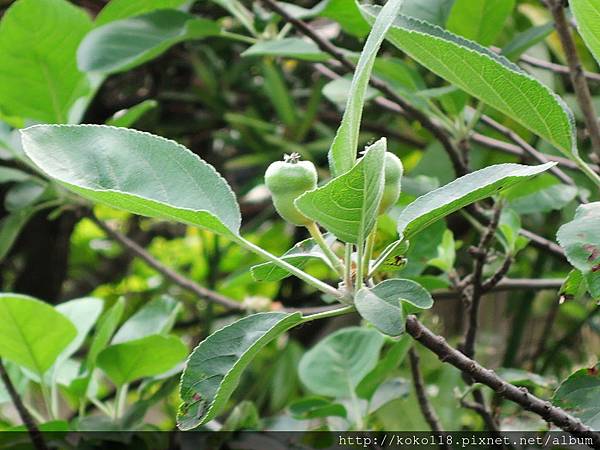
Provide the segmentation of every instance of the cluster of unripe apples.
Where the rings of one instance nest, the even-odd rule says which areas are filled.
[[[290,155],[285,155],[284,160],[272,163],[268,168],[265,174],[265,184],[271,193],[273,203],[279,215],[288,222],[297,226],[308,226],[314,222],[302,214],[294,204],[294,200],[304,193],[316,189],[318,180],[317,171],[313,163],[309,161],[301,161],[298,152]],[[399,158],[392,153],[386,151],[384,165],[384,190],[379,209],[379,215],[387,212],[399,199],[401,188],[401,180],[403,173],[403,167]]]

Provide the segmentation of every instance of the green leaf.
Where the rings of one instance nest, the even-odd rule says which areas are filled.
[[[452,231],[448,229],[444,231],[442,241],[437,249],[437,256],[427,262],[430,265],[436,267],[444,272],[448,273],[453,269],[456,256],[456,245]]]
[[[567,378],[559,387],[553,396],[552,403],[555,405],[568,410],[586,425],[595,430],[600,428],[600,363],[592,368],[584,368],[577,371]]]
[[[102,311],[103,307],[103,301],[96,298],[89,297],[69,301],[57,305],[55,309],[68,319],[74,324],[77,330],[77,335],[61,353],[58,358],[57,362],[59,363],[64,361],[70,357],[80,348],[88,334],[96,322]]]
[[[10,251],[22,229],[27,223],[35,211],[34,209],[30,208],[18,210],[4,217],[0,222],[0,260],[3,260]]]
[[[173,369],[176,365],[184,360],[188,352],[185,344],[176,336],[151,335],[143,338],[109,346],[100,352],[97,359],[97,364],[118,387],[141,378],[159,375]]]
[[[100,12],[96,18],[95,23],[96,27],[116,20],[123,19],[128,17],[141,15],[159,9],[179,8],[189,0],[154,0],[150,1],[146,0],[111,0]]]
[[[364,287],[357,292],[355,299],[355,305],[360,315],[384,333],[393,336],[399,336],[405,332],[405,319],[404,308],[406,303],[417,309],[429,309],[433,304],[433,300],[429,292],[416,282],[404,279],[388,279],[372,288]]]
[[[450,31],[471,40],[479,43],[484,46],[488,46],[495,42],[505,23],[514,8],[515,0],[455,0],[447,24],[446,28]]]
[[[12,182],[20,182],[28,180],[32,178],[32,176],[20,170],[8,167],[0,167],[0,184]]]
[[[575,215],[574,220],[563,225],[559,229],[557,235],[558,242],[565,251],[566,256],[571,265],[582,272],[587,281],[591,293],[594,298],[600,298],[600,202],[595,202],[581,205],[577,209]]]
[[[329,81],[323,88],[322,92],[325,97],[341,109],[343,109],[347,102],[348,91],[350,91],[352,83],[350,76],[345,76]],[[369,86],[365,95],[365,102],[373,99],[378,95],[378,91]]]
[[[475,43],[433,26],[404,16],[398,16],[387,35],[389,41],[425,67],[480,100],[506,114],[531,131],[547,140],[569,156],[577,152],[574,130],[574,122],[572,114],[563,101],[548,88],[506,59]],[[362,6],[361,11],[370,23],[374,22],[380,8],[371,6]]]
[[[586,44],[600,65],[600,8],[596,0],[571,0],[569,3],[571,10],[576,20],[578,29]]]
[[[262,72],[264,79],[263,89],[269,98],[279,118],[287,127],[291,128],[295,126],[297,119],[297,107],[290,91],[286,84],[283,73],[279,66],[274,64],[272,60],[266,59],[262,63]]]
[[[380,201],[383,193],[384,181],[384,159],[386,148],[386,139],[382,138],[374,144],[366,149],[366,153],[350,171],[332,180],[322,187],[306,193],[295,200],[295,205],[305,216],[317,222],[342,241],[352,243],[362,243],[375,225]]]
[[[547,163],[539,166],[528,166],[516,164],[502,164],[490,166],[466,175],[455,180],[418,198],[404,209],[398,217],[398,234],[405,239],[409,239],[417,233],[438,220],[470,204],[485,198],[499,193],[507,188],[538,174],[552,167],[556,163]]]
[[[529,28],[525,31],[517,35],[503,47],[501,54],[510,60],[513,61],[517,59],[530,48],[542,41],[554,31],[554,22],[549,22],[542,25]]]
[[[296,244],[279,258],[300,269],[302,269],[310,260],[320,260],[329,266],[329,261],[320,249],[317,243],[311,237]],[[287,270],[280,267],[271,262],[261,264],[251,267],[251,274],[256,281],[279,281],[291,275]],[[335,241],[335,236],[329,234],[325,234],[325,242],[331,246]]]
[[[403,337],[393,343],[391,347],[377,364],[374,369],[370,372],[361,380],[356,389],[356,392],[359,397],[367,400],[371,399],[379,386],[386,380],[392,371],[397,368],[405,357],[412,343],[412,338],[406,334]]]
[[[144,63],[158,56],[174,45],[185,40],[199,39],[220,34],[220,27],[215,22],[199,18],[181,11],[166,9],[161,9],[143,15],[115,21],[94,29],[83,40],[77,52],[77,61],[79,69],[86,72],[96,72],[107,74],[125,71]]]
[[[93,92],[95,83],[77,69],[75,62],[75,53],[80,42],[92,26],[91,20],[84,11],[65,0],[17,0],[6,12],[0,23],[0,60],[3,68],[0,72],[0,107],[8,114],[32,119],[48,123],[59,123],[78,121],[77,114],[70,114],[72,107],[81,99],[85,104]]]
[[[561,210],[568,204],[575,199],[578,191],[576,187],[563,184],[553,176],[548,174],[544,174],[523,185],[519,185],[506,191],[505,196],[511,208],[520,214],[528,214],[542,212],[548,212],[554,210]]]
[[[239,382],[241,374],[254,357],[264,346],[283,333],[303,321],[300,313],[289,314],[277,312],[255,314],[244,318],[214,333],[199,344],[189,357],[181,379],[180,394],[182,400],[177,419],[179,429],[188,430],[212,420],[224,407]]]
[[[72,384],[72,388],[76,389],[82,397],[86,398],[91,387],[92,379],[96,365],[97,358],[101,351],[105,349],[109,342],[120,321],[124,311],[124,301],[122,297],[107,311],[100,317],[83,366],[84,371]]]
[[[372,70],[380,47],[387,32],[399,10],[403,0],[389,0],[382,9],[375,22],[363,49],[355,70],[351,87],[348,93],[348,99],[342,121],[329,151],[329,164],[333,176],[339,176],[349,171],[355,163],[363,107]]]
[[[158,107],[158,102],[155,100],[144,100],[144,101],[130,108],[119,111],[106,121],[107,126],[108,125],[119,127],[130,127],[140,120],[146,113]]]
[[[264,56],[283,57],[309,61],[328,61],[329,55],[321,51],[317,45],[312,41],[305,40],[300,38],[283,38],[285,39],[272,40],[259,42],[253,45],[243,52],[242,56],[246,57],[253,56]]]
[[[89,349],[86,361],[88,368],[95,366],[95,363],[98,355],[108,344],[120,321],[124,311],[124,303],[123,299],[119,299],[100,319]]]
[[[345,32],[355,36],[362,37],[366,36],[370,30],[369,26],[361,15],[354,1],[350,0],[328,0],[324,8],[319,13],[320,16],[330,19],[340,24],[340,25]]]
[[[112,340],[113,345],[128,341],[135,340],[148,336],[168,333],[171,329],[181,306],[179,302],[168,296],[164,295],[153,300],[146,304],[124,323]]]
[[[289,407],[290,412],[293,417],[298,420],[308,420],[327,417],[347,417],[347,412],[345,407],[341,404],[332,402],[325,398],[312,396],[310,397],[303,398],[291,404]]]
[[[15,184],[7,191],[4,201],[5,209],[10,212],[14,212],[23,209],[28,209],[41,200],[46,191],[47,183],[43,182],[35,178],[34,178]]]
[[[40,378],[53,365],[57,358],[73,340],[77,334],[76,328],[66,317],[46,303],[27,296],[15,294],[0,294],[0,352],[0,356],[36,373]]]
[[[400,10],[400,14],[418,19],[443,28],[446,24],[449,15],[451,11],[454,0],[405,0]]]
[[[408,381],[402,378],[395,378],[386,381],[379,386],[373,396],[369,404],[368,413],[372,414],[387,404],[395,400],[408,397],[410,395],[411,385]]]
[[[587,288],[582,272],[576,269],[572,269],[568,274],[563,283],[559,291],[559,294],[562,301],[567,300],[571,300],[579,298],[587,291],[586,286]]]
[[[183,146],[173,141],[135,130],[98,125],[64,126],[49,126],[39,125],[21,131],[23,144],[26,153],[40,169],[72,191],[90,200],[141,215],[166,218],[207,229],[228,236],[238,235],[241,219],[235,196],[225,181],[213,168]]]
[[[229,432],[241,430],[247,430],[258,431],[261,429],[259,412],[258,411],[253,403],[249,401],[242,401],[241,403],[237,404],[219,431],[229,431]]]
[[[299,375],[302,382],[307,388],[316,394],[330,397],[343,398],[351,397],[357,385],[375,366],[379,358],[379,354],[384,341],[383,335],[374,329],[350,327],[335,332],[321,341],[304,355],[299,366]]]

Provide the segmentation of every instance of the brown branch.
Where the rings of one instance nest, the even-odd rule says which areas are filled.
[[[562,65],[546,61],[524,54],[520,56],[519,60],[527,65],[552,71],[559,74],[570,75],[570,71],[569,67]],[[600,82],[600,74],[595,73],[586,71],[583,71],[582,73],[584,77],[590,81]]]
[[[490,291],[499,284],[508,272],[512,264],[513,260],[512,256],[506,256],[501,266],[488,278],[482,282],[481,287],[481,292],[484,294]]]
[[[532,245],[539,249],[544,250],[557,256],[562,259],[566,259],[564,251],[559,245],[553,242],[526,229],[521,229],[518,233],[530,240]]]
[[[588,84],[586,80],[573,38],[564,11],[564,6],[562,0],[548,0],[547,3],[555,22],[555,27],[565,53],[575,94],[584,118],[585,125],[589,133],[593,148],[599,158],[600,156],[600,124],[592,100]]]
[[[424,381],[420,369],[418,352],[414,348],[410,348],[408,355],[409,357],[411,372],[416,395],[423,416],[429,425],[432,431],[439,434],[443,434],[444,432],[438,417],[427,397]],[[450,449],[444,438],[443,443],[440,447],[446,449]]]
[[[501,396],[519,405],[524,409],[540,416],[545,420],[574,435],[592,439],[594,449],[600,449],[600,435],[571,415],[562,409],[529,393],[526,389],[514,386],[501,378],[493,371],[483,367],[476,361],[469,358],[461,352],[448,345],[443,337],[437,335],[420,323],[414,315],[407,316],[406,328],[407,332],[424,346],[437,355],[442,362],[448,363],[457,368],[474,380],[489,387]]]
[[[468,311],[469,315],[468,325],[461,348],[465,355],[470,358],[473,357],[475,350],[475,340],[478,327],[478,317],[480,301],[483,294],[482,283],[483,270],[486,263],[489,250],[488,248],[495,233],[498,225],[502,208],[498,202],[494,208],[494,212],[492,218],[481,237],[478,247],[474,248],[471,252],[474,257],[473,277],[471,281],[472,289]]]
[[[474,142],[491,149],[497,150],[520,157],[533,157],[529,152],[525,152],[521,146],[489,137],[479,133],[473,132],[470,137]],[[576,163],[564,157],[553,155],[543,154],[547,160],[557,162],[566,169],[576,170],[580,170]],[[600,173],[597,168],[596,167],[596,172]],[[539,159],[534,158],[535,159],[539,161]]]
[[[7,372],[2,360],[0,358],[0,377],[6,388],[20,418],[28,431],[33,444],[36,450],[49,450],[40,431],[31,415],[23,403]]]
[[[86,216],[90,219],[112,239],[119,243],[124,249],[142,260],[148,265],[171,281],[182,288],[193,293],[209,302],[215,303],[230,309],[244,311],[243,305],[229,298],[201,286],[164,265],[143,248],[126,236],[114,230],[109,226],[100,220],[91,212]]]
[[[550,161],[546,155],[538,151],[516,133],[510,129],[502,125],[488,116],[482,114],[481,121],[486,124],[511,140],[526,153],[539,162],[543,164]],[[576,186],[575,182],[558,167],[552,167],[549,171],[555,175],[559,180],[568,185],[572,186]]]

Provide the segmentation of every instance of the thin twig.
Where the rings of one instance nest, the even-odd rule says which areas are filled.
[[[91,211],[87,216],[90,219],[112,239],[119,243],[126,251],[130,252],[175,284],[193,293],[209,302],[216,303],[229,309],[240,310],[244,310],[244,307],[238,302],[201,286],[164,265],[143,248],[126,236],[114,230],[109,226],[97,218]]]
[[[511,140],[525,152],[537,161],[543,164],[549,162],[550,160],[547,156],[537,150],[515,132],[499,123],[488,116],[482,115],[481,120],[483,122]],[[576,186],[576,185],[572,178],[567,175],[559,167],[552,167],[549,171],[555,175],[559,180],[568,185],[572,186]]]
[[[14,405],[21,420],[27,429],[33,444],[36,450],[49,450],[40,431],[31,415],[25,406],[20,396],[10,378],[1,358],[0,359],[0,377]]]
[[[407,332],[424,346],[437,355],[440,360],[450,364],[465,373],[474,380],[489,387],[503,397],[516,403],[524,409],[540,416],[545,420],[574,435],[586,438],[591,438],[593,448],[600,449],[600,435],[561,408],[554,406],[549,402],[543,400],[531,394],[524,388],[515,386],[502,379],[492,370],[484,368],[476,361],[468,357],[461,352],[448,345],[444,338],[435,334],[421,323],[414,315],[407,316],[406,328]]]
[[[522,54],[519,59],[522,62],[534,67],[542,68],[543,69],[552,71],[559,74],[570,75],[570,71],[569,67],[562,65],[550,62],[544,61],[526,54]],[[595,73],[586,71],[583,71],[583,76],[590,81],[600,82],[600,74]]]
[[[444,432],[438,417],[427,396],[424,381],[420,370],[418,353],[414,348],[410,348],[408,355],[409,357],[411,372],[415,391],[422,414],[429,425],[432,431],[439,434],[443,434]],[[446,449],[450,448],[443,439],[443,444],[439,447]]]
[[[500,203],[496,204],[492,218],[481,237],[478,247],[474,248],[472,252],[474,259],[473,276],[471,282],[472,288],[468,310],[469,316],[468,324],[461,349],[470,359],[474,356],[475,348],[475,342],[478,326],[478,315],[481,298],[483,294],[482,283],[483,283],[482,276],[484,267],[486,263],[489,250],[489,246],[498,226],[501,210]]]
[[[530,66],[535,67],[554,72],[559,74],[566,75],[570,75],[570,70],[568,66],[563,65],[550,62],[536,58],[527,54],[523,54],[519,56],[519,61],[524,63]],[[600,82],[600,74],[595,73],[591,72],[583,71],[583,76],[591,81]],[[501,54],[502,49],[493,46],[489,49],[495,52]]]
[[[489,137],[485,135],[475,132],[469,137],[475,142],[488,148],[500,151],[521,157],[529,157],[539,161],[539,159],[534,157],[531,153],[525,151],[521,146]],[[576,170],[580,170],[576,163],[564,157],[554,155],[544,154],[545,158],[549,161],[557,162],[566,169]],[[597,168],[594,169],[600,173]]]
[[[584,75],[582,67],[572,35],[564,11],[564,5],[562,0],[548,0],[547,3],[554,19],[555,27],[565,53],[570,73],[570,76],[579,106],[583,115],[585,124],[590,136],[592,146],[598,157],[600,157],[600,126],[587,81]]]

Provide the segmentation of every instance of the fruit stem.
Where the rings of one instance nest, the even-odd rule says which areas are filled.
[[[370,268],[370,262],[372,257],[374,246],[376,231],[374,228],[369,235],[366,242],[366,248],[364,258],[363,267],[363,271],[365,274],[369,274]]]
[[[306,225],[306,227],[309,232],[311,236],[318,245],[332,265],[333,267],[340,277],[344,277],[344,266],[341,262],[337,255],[334,253],[325,240],[319,228],[315,222],[312,222]]]
[[[313,314],[303,317],[302,323],[310,322],[310,321],[339,316],[347,314],[356,311],[354,305],[350,305],[340,308],[331,310]]]
[[[299,269],[249,241],[240,236],[232,236],[232,239],[237,243],[247,249],[272,262],[278,266],[286,270],[307,283],[308,284],[323,292],[334,297],[339,300],[344,297],[344,293]]]

